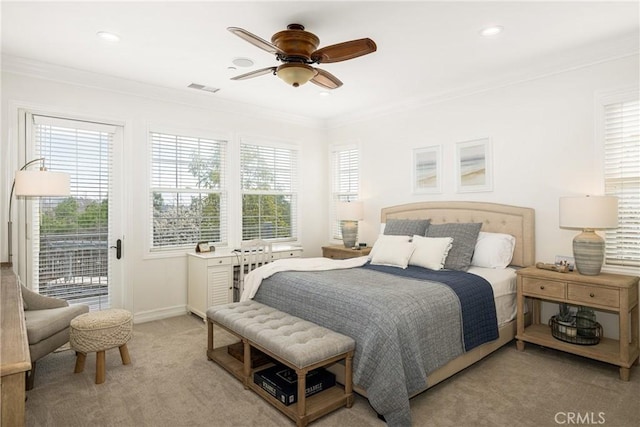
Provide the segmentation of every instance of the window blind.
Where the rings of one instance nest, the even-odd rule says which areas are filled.
[[[203,241],[218,244],[227,244],[226,149],[227,141],[156,132],[150,132],[152,150],[151,171],[150,204],[152,232],[151,250],[172,249],[183,247],[195,247],[196,243]]]
[[[260,239],[290,241],[297,240],[297,224],[298,150],[291,148],[287,148],[265,145],[243,143],[240,147],[240,169],[242,200],[242,240]]]
[[[640,102],[636,100],[612,103],[604,106],[604,168],[605,194],[618,197],[619,214],[619,224],[617,229],[606,231],[606,247],[605,264],[628,266],[640,266]]]
[[[47,170],[70,173],[71,196],[67,197],[41,197],[33,202],[32,238],[33,258],[32,268],[33,285],[39,293],[67,300],[71,302],[89,304],[92,310],[109,308],[109,230],[112,158],[112,149],[115,127],[105,124],[33,115],[33,142],[36,153],[46,159]]]
[[[336,147],[332,152],[332,198],[333,202],[331,215],[332,219],[332,239],[342,240],[340,222],[336,217],[336,203],[343,201],[353,201],[358,199],[359,195],[359,152],[357,148],[353,146]]]

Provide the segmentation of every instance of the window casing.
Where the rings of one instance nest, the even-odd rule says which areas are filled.
[[[618,196],[618,228],[613,230],[607,230],[605,240],[605,264],[615,266],[640,266],[640,104],[636,90],[630,96],[622,96],[617,99],[610,98],[602,102],[602,135],[604,151],[604,165],[603,169],[605,195]]]
[[[151,152],[150,208],[152,229],[150,246],[152,251],[193,247],[199,242],[204,241],[223,245],[227,244],[227,189],[226,185],[227,141],[172,133],[150,132]]]
[[[240,182],[242,202],[242,240],[261,239],[276,241],[294,241],[298,239],[297,219],[298,189],[298,149],[288,146],[243,142],[240,146]]]
[[[336,217],[336,203],[344,201],[353,201],[358,199],[359,195],[359,149],[354,145],[344,145],[342,146],[335,146],[331,151],[331,168],[332,190],[331,227],[331,235],[333,239],[342,240],[340,222]]]

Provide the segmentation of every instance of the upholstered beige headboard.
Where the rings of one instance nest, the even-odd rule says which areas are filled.
[[[516,266],[529,266],[535,264],[535,209],[501,204],[480,202],[441,201],[439,202],[423,202],[399,205],[381,209],[381,222],[386,223],[388,219],[431,219],[431,222],[436,224],[458,222],[464,223],[469,222],[479,222],[483,224],[481,230],[488,232],[504,233],[512,235],[517,239],[512,264]]]

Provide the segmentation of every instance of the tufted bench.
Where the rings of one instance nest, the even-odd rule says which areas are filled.
[[[352,382],[352,360],[356,342],[349,337],[254,301],[247,301],[211,307],[207,311],[208,337],[208,358],[216,362],[243,382],[245,388],[253,390],[296,422],[301,427],[318,418],[342,406],[351,407],[353,403]],[[297,403],[294,407],[288,407],[270,395],[252,381],[251,348],[257,349],[283,364],[295,370],[298,376]],[[314,369],[335,363],[341,360],[345,360],[345,379],[344,390],[340,387],[333,387],[307,399],[305,395],[307,373]],[[245,361],[241,362],[229,355],[225,346],[214,350],[214,325],[218,325],[242,340]]]

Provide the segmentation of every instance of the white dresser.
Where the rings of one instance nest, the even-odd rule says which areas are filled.
[[[206,320],[206,311],[209,306],[229,303],[234,301],[234,283],[237,279],[240,265],[244,263],[240,253],[227,250],[218,250],[214,252],[200,253],[188,253],[188,297],[187,310]],[[273,260],[284,258],[302,257],[302,247],[287,245],[272,245],[272,256]]]

